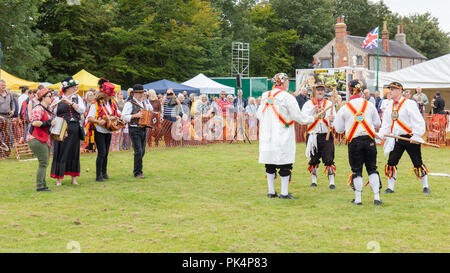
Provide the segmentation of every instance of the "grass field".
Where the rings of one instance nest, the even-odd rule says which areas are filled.
[[[378,207],[373,206],[373,194],[370,186],[363,189],[363,206],[355,206],[347,202],[354,198],[354,193],[346,183],[349,172],[346,146],[336,146],[336,163],[338,171],[335,191],[330,191],[321,165],[318,188],[310,189],[310,177],[306,170],[305,144],[297,144],[297,161],[294,165],[293,179],[289,190],[298,200],[268,199],[263,165],[258,164],[258,144],[219,144],[210,146],[148,150],[144,162],[144,181],[132,177],[133,152],[114,152],[109,156],[109,175],[111,179],[104,183],[95,182],[95,154],[81,155],[82,172],[78,186],[70,186],[70,176],[63,181],[63,187],[55,187],[55,180],[47,178],[51,193],[35,193],[35,174],[38,161],[20,162],[13,160],[0,160],[0,252],[70,252],[72,246],[83,252],[367,252],[378,250],[382,252],[450,252],[450,240],[449,177],[429,177],[431,195],[423,195],[421,183],[413,176],[409,176],[412,166],[406,152],[399,165],[399,178],[393,195],[380,195],[385,205]],[[423,148],[423,158],[431,172],[449,173],[450,149]],[[385,162],[380,146],[378,158],[379,170],[383,170]],[[280,193],[280,179],[276,180],[276,190]],[[382,176],[384,192],[387,180]],[[368,180],[364,170],[364,181]]]

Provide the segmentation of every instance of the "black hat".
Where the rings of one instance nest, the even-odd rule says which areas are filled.
[[[349,88],[352,93],[353,94],[357,94],[361,91],[362,87],[361,83],[358,80],[354,79],[356,80],[351,80],[348,84]]]
[[[389,84],[389,88],[396,88],[402,90],[403,90],[403,87],[401,83],[397,82],[393,82]]]
[[[131,91],[135,93],[138,92],[145,92],[144,88],[142,84],[135,84],[133,87],[133,91]]]
[[[65,79],[61,82],[62,84],[62,91],[64,92],[65,89],[78,85],[79,83],[78,81],[73,79],[72,77],[69,77]]]

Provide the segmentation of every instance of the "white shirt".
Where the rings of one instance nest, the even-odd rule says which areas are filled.
[[[420,112],[416,102],[410,99],[406,99],[402,106],[398,112],[398,119],[410,129],[412,130],[412,134],[417,137],[421,138],[425,134],[426,128],[424,119]],[[383,120],[379,135],[383,136],[386,134],[391,134],[392,116],[392,102],[386,109],[383,113]],[[392,134],[397,136],[404,135],[408,134],[396,121],[393,128]],[[399,99],[399,103],[406,98],[402,97]],[[395,109],[398,107],[398,104],[394,105]]]
[[[257,117],[260,121],[259,132],[259,163],[281,165],[294,163],[295,161],[296,144],[295,139],[295,130],[293,125],[288,128],[280,121],[273,111],[272,107],[268,107],[263,114],[263,109],[267,102],[268,92],[262,94],[261,107],[258,108]],[[281,115],[284,117],[287,122],[294,121],[304,124],[313,122],[314,118],[311,116],[307,116],[302,113],[295,98],[287,92],[283,91],[274,98],[273,104]],[[276,89],[271,91],[273,96],[278,90]]]
[[[78,108],[76,111],[80,114],[81,114],[85,113],[86,109],[83,99],[77,94],[75,93],[69,96],[67,96],[63,95],[62,98],[66,98],[67,100],[72,102],[73,101],[72,99],[76,97],[78,98],[78,104],[77,102]],[[58,107],[57,105],[54,110],[54,114],[56,114]],[[55,102],[59,101],[59,97],[58,96],[55,100]]]
[[[19,109],[18,111],[20,112],[18,112],[20,116],[21,110],[21,108],[23,103],[28,97],[28,95],[24,93],[25,94],[20,95],[18,99],[18,105]]]
[[[390,99],[383,99],[381,103],[380,110],[381,108],[382,113],[384,113],[385,112],[387,108],[392,107],[392,100]]]
[[[129,101],[125,103],[122,113],[122,115],[126,122],[129,123],[131,122],[132,111],[133,107],[133,103],[130,101]],[[145,105],[141,102],[135,98],[133,97],[134,102],[138,105],[143,109],[153,111],[153,108],[151,104],[149,103],[145,103]],[[129,124],[129,126],[134,127],[138,127],[140,126],[136,125]]]
[[[343,133],[345,130],[345,136],[347,137],[355,121],[355,116],[345,104],[338,112],[334,122],[334,127],[337,133]],[[373,132],[375,133],[375,128],[379,128],[381,126],[381,122],[377,111],[374,105],[368,102],[366,110],[364,114],[364,119]],[[350,102],[358,112],[361,110],[363,103],[366,100],[362,98],[351,99]],[[361,124],[359,124],[353,137],[354,138],[361,136],[369,135]]]
[[[301,110],[304,115],[312,116],[316,115],[316,114],[312,100],[308,100],[303,106],[302,110]],[[311,132],[312,133],[320,134],[329,132],[328,131],[328,127],[327,126],[321,118],[318,123],[313,129]],[[333,107],[328,110],[327,110],[325,114],[325,118],[330,126],[333,124],[330,124],[329,118],[331,114],[335,115],[335,111],[334,107]],[[324,108],[326,108],[332,105],[332,101],[326,100],[326,103]],[[323,100],[320,101],[320,105],[322,108],[323,104]],[[314,122],[314,121],[310,123],[308,123],[308,126]]]
[[[88,114],[86,118],[87,119],[92,116],[95,120],[96,110],[96,104],[93,102],[90,107],[89,110]],[[96,130],[101,133],[108,134],[112,133],[112,131],[110,131],[98,125],[95,125]],[[104,104],[105,109],[110,113],[108,114],[112,114],[113,112],[110,104],[109,101]],[[117,111],[120,115],[120,112],[117,108]]]

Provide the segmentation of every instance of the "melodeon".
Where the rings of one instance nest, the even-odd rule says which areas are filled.
[[[55,125],[50,128],[50,134],[53,140],[61,142],[65,140],[68,125],[64,118],[60,117],[57,117],[53,120],[55,120]]]
[[[160,120],[160,113],[151,111],[149,110],[141,110],[142,116],[139,120],[138,123],[139,126],[143,127],[156,128],[159,126]]]
[[[103,118],[106,122],[104,128],[108,130],[113,132],[121,129],[125,127],[126,124],[125,121],[124,121],[118,117],[114,116],[108,116],[104,115]]]

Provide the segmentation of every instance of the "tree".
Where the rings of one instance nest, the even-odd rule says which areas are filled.
[[[39,16],[37,8],[39,1],[35,0],[24,1],[16,0],[5,0],[0,2],[0,34],[2,46],[2,68],[13,74],[31,81],[35,81],[39,79],[39,75],[43,70],[43,63],[50,55],[48,48],[50,44],[47,35],[39,30],[34,29]]]

